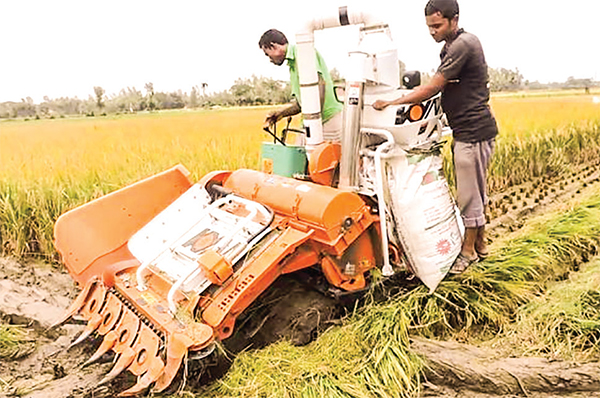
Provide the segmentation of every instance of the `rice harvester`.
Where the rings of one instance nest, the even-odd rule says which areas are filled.
[[[300,78],[305,146],[292,146],[283,141],[263,145],[263,170],[212,171],[195,183],[181,164],[64,213],[55,224],[55,245],[68,271],[82,290],[57,325],[77,316],[88,322],[75,345],[94,333],[102,337],[102,342],[88,364],[110,351],[116,353],[114,367],[100,383],[106,383],[125,370],[137,376],[136,383],[119,395],[132,396],[148,391],[161,392],[174,382],[185,360],[206,358],[220,341],[230,338],[236,326],[236,320],[279,276],[310,268],[318,272],[334,292],[355,292],[369,287],[375,272],[387,276],[409,268],[432,292],[447,273],[461,247],[460,223],[443,173],[441,157],[437,151],[443,130],[440,95],[421,103],[393,106],[377,112],[370,105],[375,99],[396,97],[410,91],[418,81],[418,75],[407,75],[400,81],[398,57],[387,24],[372,15],[342,7],[308,22],[296,36]],[[343,102],[343,128],[341,142],[323,142],[314,45],[314,31],[355,24],[360,31],[358,43],[349,55]]]

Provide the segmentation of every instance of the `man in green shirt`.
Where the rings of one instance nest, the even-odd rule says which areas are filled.
[[[272,63],[279,66],[286,61],[290,72],[290,85],[294,98],[288,106],[268,112],[265,121],[265,128],[282,118],[299,114],[301,110],[300,86],[296,56],[297,52],[296,46],[288,43],[286,36],[278,30],[270,29],[263,34],[259,41],[259,46]],[[319,80],[319,89],[321,104],[321,116],[323,124],[323,140],[339,142],[341,138],[342,120],[342,113],[343,105],[335,98],[332,78],[321,55],[316,50],[316,64]]]

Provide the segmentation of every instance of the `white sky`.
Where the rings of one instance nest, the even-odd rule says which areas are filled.
[[[115,94],[123,88],[134,87],[143,92],[145,82],[152,82],[156,91],[191,90],[192,86],[207,82],[209,92],[227,90],[237,78],[255,75],[287,80],[287,68],[271,65],[257,45],[260,35],[269,28],[281,29],[293,42],[295,34],[306,20],[345,4],[387,18],[400,57],[409,69],[429,71],[438,67],[440,44],[434,43],[425,26],[423,11],[426,0],[363,1],[325,0],[284,1],[280,0],[172,0],[168,1],[138,0],[0,0],[0,101],[18,101],[29,96],[39,103],[45,95],[54,98],[64,96],[86,98],[93,93],[93,86],[101,86],[110,94]],[[526,79],[544,82],[565,80],[570,76],[600,80],[600,54],[598,40],[598,19],[600,15],[600,0],[458,0],[461,8],[459,25],[480,38],[490,67],[518,68]],[[357,42],[353,29],[339,28],[317,32],[315,46],[323,55],[329,67],[344,72],[347,53]]]

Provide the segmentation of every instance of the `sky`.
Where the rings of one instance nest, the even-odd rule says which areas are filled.
[[[261,33],[271,28],[280,29],[291,41],[307,20],[336,12],[337,8],[344,5],[376,15],[389,24],[399,57],[409,69],[429,72],[437,68],[441,46],[431,38],[426,27],[423,10],[426,0],[365,1],[321,0],[284,1],[280,0],[160,0],[0,0],[0,101],[20,101],[28,96],[38,103],[44,98],[77,97],[84,100],[94,93],[93,86],[101,86],[109,96],[129,86],[144,92],[144,84],[152,81],[155,91],[190,91],[192,87],[207,83],[207,93],[229,89],[236,79],[254,75],[288,80],[287,67],[271,65],[257,45]],[[600,61],[598,21],[600,17],[600,0],[574,0],[566,1],[544,0],[459,0],[460,9],[459,26],[480,37],[489,67],[519,69],[526,80],[543,82],[564,81],[569,77],[600,79]],[[315,47],[321,52],[330,68],[336,68],[344,75],[348,51],[355,49],[358,39],[357,28],[330,28],[315,33]]]

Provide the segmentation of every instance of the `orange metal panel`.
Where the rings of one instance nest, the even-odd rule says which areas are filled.
[[[100,257],[116,251],[124,246],[132,235],[189,188],[192,184],[188,177],[189,172],[182,166],[177,166],[171,169],[109,194],[63,214],[56,222],[54,231],[55,237],[55,245],[70,273],[78,283],[83,284],[92,276],[86,272],[91,264]]]
[[[210,281],[212,283],[218,285],[222,285],[225,280],[233,274],[233,269],[231,264],[219,253],[214,250],[208,250],[203,253],[198,260],[198,262],[205,275]]]
[[[341,144],[326,142],[317,146],[310,156],[308,167],[309,173],[311,178],[315,183],[323,185],[331,186],[333,182],[336,167],[338,166],[341,154]]]
[[[202,317],[205,322],[219,331],[219,337],[223,339],[229,337],[232,331],[230,326],[235,318],[261,294],[283,271],[284,266],[281,262],[284,257],[292,252],[309,238],[312,232],[305,233],[288,228],[263,251],[248,264],[217,293],[215,294],[213,302],[203,312]]]

